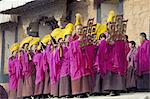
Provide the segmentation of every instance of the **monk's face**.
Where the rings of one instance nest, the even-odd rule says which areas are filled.
[[[80,33],[78,34],[82,33],[82,26],[81,25],[77,25],[75,29],[77,33]]]
[[[62,44],[63,43],[63,39],[61,37],[58,41],[59,44]]]
[[[33,45],[31,48],[32,51],[36,51],[34,50],[36,49],[38,45],[36,44],[37,45]]]
[[[70,35],[66,35],[65,38],[65,42],[69,42],[69,39]]]
[[[139,37],[140,43],[143,43],[144,39],[145,40],[143,36],[141,36]]]
[[[28,45],[30,44],[25,44],[24,46],[24,50],[28,50]]]
[[[129,44],[130,49],[135,47],[134,46],[134,45],[130,43]]]
[[[16,56],[17,51],[13,51],[12,54],[12,56]]]

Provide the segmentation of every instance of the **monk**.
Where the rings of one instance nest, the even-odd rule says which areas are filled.
[[[43,57],[42,48],[40,44],[36,49],[36,50],[33,57],[33,62],[35,66],[36,70],[36,75],[35,84],[34,95],[40,97],[43,93],[43,89],[44,77],[44,73],[42,65],[43,61],[42,63],[42,55]]]
[[[44,88],[43,93],[45,98],[47,98],[51,96],[51,92],[50,79],[50,74],[49,76],[50,72],[48,61],[50,60],[48,60],[49,56],[49,52],[51,51],[51,40],[50,39],[46,41],[48,42],[42,42],[45,43],[46,48],[42,50],[44,51],[41,53],[43,53],[42,60],[43,64],[44,78]]]
[[[140,32],[140,44],[142,44],[138,47],[137,51],[136,60],[135,59],[136,64],[137,68],[136,66],[137,83],[137,89],[140,91],[150,91],[150,87],[149,83],[150,79],[150,57],[149,59],[150,53],[150,41],[148,40],[147,39],[146,35],[143,31],[141,34]]]
[[[28,97],[33,96],[34,92],[34,85],[33,87],[34,84],[33,77],[35,70],[34,69],[34,65],[31,59],[29,59],[29,51],[25,50],[21,55],[21,61],[23,68],[23,72],[22,70],[24,82],[23,83],[23,95],[22,93],[23,97]],[[30,57],[33,57],[32,51],[30,54]]]
[[[23,93],[23,88],[24,84],[23,80],[24,82],[24,78],[26,71],[26,65],[28,68],[28,57],[26,52],[28,48],[29,43],[25,43],[25,45],[24,43],[20,50],[18,57],[18,61],[15,63],[17,64],[16,67],[17,65],[16,71],[17,69],[16,73],[17,72],[18,81],[17,96],[18,97],[23,97],[24,96]]]
[[[136,43],[133,41],[131,41],[129,42],[130,50],[127,56],[128,65],[127,72],[126,87],[128,90],[129,91],[134,91],[136,88],[136,81],[135,68],[136,70],[135,63],[135,58],[137,50],[136,47]]]
[[[69,39],[70,35],[68,34],[69,35],[65,35],[64,44],[63,42],[62,49],[62,53],[63,51],[62,56],[62,61],[61,59],[62,62],[60,72],[60,81],[59,92],[59,96],[62,97],[71,97],[71,84],[70,69],[70,61],[69,46]]]
[[[16,99],[17,97],[17,93],[16,95],[17,89],[17,82],[18,80],[16,74],[16,64],[15,63],[18,58],[17,56],[17,52],[15,51],[13,51],[12,54],[13,55],[9,58],[8,63],[9,78],[9,85],[8,83],[9,87],[9,97],[13,98],[11,99]]]
[[[60,68],[61,64],[60,55],[59,51],[60,53],[59,47],[55,44],[53,43],[51,47],[51,50],[48,55],[49,57],[48,56],[48,61],[50,73],[50,80],[51,86],[50,84],[51,88],[51,95],[54,97],[59,97],[59,82]]]
[[[126,46],[126,42],[122,40],[112,41],[113,40],[109,41],[109,42],[107,46],[106,57],[106,64],[104,68],[104,70],[106,70],[103,80],[103,87],[105,91],[109,91],[111,96],[121,95],[120,94],[120,92],[125,90],[125,78],[126,66],[127,68],[126,63],[126,52],[125,54]]]
[[[102,85],[103,77],[103,76],[106,72],[106,70],[104,70],[106,60],[105,60],[107,44],[106,40],[106,36],[103,32],[100,36],[100,41],[97,54],[96,56],[96,60],[94,66],[97,70],[96,69],[95,81],[94,90],[93,91],[94,95],[99,95],[103,93]]]
[[[69,46],[70,54],[70,72],[71,76],[72,92],[73,95],[83,97],[87,97],[87,95],[89,92],[90,94],[92,90],[91,81],[90,83],[91,79],[91,72],[92,68],[91,64],[93,63],[89,60],[91,59],[91,56],[86,54],[89,54],[89,50],[88,52],[87,47],[81,46],[84,44],[83,39],[84,34],[82,33],[78,33],[79,37],[80,38],[70,43],[70,48]],[[89,62],[90,62],[91,62],[90,64]],[[94,54],[94,51],[93,52]]]

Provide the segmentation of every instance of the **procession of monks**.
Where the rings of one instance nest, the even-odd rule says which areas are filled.
[[[45,36],[41,39],[37,37],[28,36],[20,42],[13,44],[10,49],[11,54],[8,61],[9,81],[9,95],[12,99],[16,99],[25,98],[23,99],[38,98],[65,97],[67,98],[76,97],[84,98],[93,95],[109,95],[114,96],[119,95],[123,92],[138,91],[150,91],[150,87],[149,83],[150,77],[150,41],[146,37],[146,33],[143,32],[139,34],[140,44],[137,49],[135,41],[128,41],[128,37],[127,35],[121,40],[110,40],[110,35],[103,24],[104,28],[100,28],[99,31],[96,27],[96,32],[91,33],[92,40],[84,42],[82,41],[86,34],[85,35],[82,31],[83,26],[80,20],[81,16],[80,14],[76,14],[76,21],[75,25],[68,23],[63,29],[57,28],[50,33]]]

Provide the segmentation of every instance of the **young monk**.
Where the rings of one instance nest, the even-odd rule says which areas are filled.
[[[16,95],[17,89],[17,84],[18,80],[16,74],[16,63],[15,63],[18,59],[17,50],[18,52],[19,47],[19,43],[14,43],[11,47],[10,49],[11,55],[8,61],[8,65],[9,77],[9,84],[8,82],[9,88],[9,97],[11,97],[13,99],[17,99],[17,93]]]
[[[21,48],[19,53],[18,54],[18,60],[16,64],[17,64],[16,72],[17,74],[18,82],[17,93],[17,97],[23,97],[24,96],[23,89],[24,84],[23,80],[24,82],[24,77],[26,74],[26,67],[28,67],[28,56],[26,52],[28,48],[28,46],[30,42],[33,38],[30,36],[26,38],[21,42],[20,47]]]
[[[136,70],[135,63],[135,58],[137,50],[136,47],[136,43],[133,41],[131,41],[129,42],[130,50],[127,56],[128,65],[127,72],[126,87],[128,90],[128,91],[132,91],[133,89],[133,92],[136,88],[136,81],[135,68]]]
[[[62,53],[63,51],[62,56],[62,60],[61,58],[62,64],[61,62],[60,76],[59,95],[61,97],[71,97],[71,84],[70,69],[70,55],[68,47],[69,49],[69,40],[70,34],[66,34],[64,38],[65,38],[64,43],[62,46]]]
[[[137,67],[136,69],[137,79],[137,89],[140,91],[150,91],[150,87],[149,83],[150,79],[150,57],[149,59],[150,53],[150,41],[148,40],[147,39],[146,35],[144,32],[140,33],[140,44],[142,44],[138,47],[137,51],[136,60],[135,59]]]
[[[37,46],[37,45],[40,40],[40,38],[33,38],[33,40],[29,43],[29,47],[27,48],[30,50],[25,50],[23,56],[24,58],[22,59],[26,62],[24,62],[25,65],[23,67],[23,75],[24,79],[23,88],[24,89],[23,92],[23,97],[27,97],[26,98],[33,96],[34,92],[34,82],[35,68],[33,61],[32,61],[34,53],[33,52],[31,49],[33,48],[31,47]]]
[[[107,51],[106,47],[107,49],[106,45],[107,47],[106,36],[103,32],[100,36],[100,41],[97,53],[96,60],[94,66],[97,70],[96,71],[95,83],[93,92],[95,96],[96,95],[99,95],[103,93],[103,88],[102,90],[103,85],[102,87],[103,76],[106,72],[106,70],[104,68],[106,64],[105,63],[106,59],[105,61],[106,49]]]
[[[35,84],[34,95],[40,97],[41,97],[42,93],[43,95],[43,91],[44,77],[44,73],[42,65],[43,65],[42,62],[42,55],[43,57],[42,50],[42,45],[40,44],[39,43],[38,47],[37,47],[33,57],[33,62],[35,66],[36,70],[36,75]]]
[[[88,50],[86,50],[86,48],[81,45],[85,44],[81,41],[83,41],[83,36],[85,35],[81,32],[82,33],[78,33],[79,37],[80,38],[70,43],[70,48],[69,46],[70,54],[70,70],[71,78],[72,90],[72,94],[76,96],[76,95],[82,97],[87,97],[87,93],[90,93],[91,91],[91,81],[90,83],[91,77],[91,66],[92,68],[91,64],[88,64],[88,59],[90,59],[88,55],[87,55]]]
[[[52,44],[50,52],[48,54],[49,58],[48,56],[48,61],[50,73],[50,80],[51,86],[50,84],[51,88],[51,95],[54,97],[59,97],[59,80],[60,70],[61,62],[60,57],[61,59],[60,54],[60,49],[59,51],[60,45],[56,45],[56,41],[57,41],[58,43],[60,39],[61,42],[61,39],[57,38],[57,40],[55,41],[53,38],[52,43]]]
[[[42,39],[42,43],[45,44],[43,45],[47,47],[43,50],[43,55],[42,60],[43,64],[44,76],[44,88],[43,93],[45,98],[51,97],[50,96],[50,79],[49,72],[50,74],[48,62],[48,56],[49,58],[48,54],[51,50],[50,45],[51,47],[51,37],[49,33],[48,35],[47,35]]]
[[[103,79],[103,87],[105,91],[110,91],[110,95],[113,96],[120,95],[120,91],[124,91],[125,89],[125,78],[126,64],[125,59],[126,61],[126,53],[125,55],[126,43],[122,40],[119,40],[115,41],[109,41],[108,45],[107,43],[106,59],[106,64],[104,68],[105,71],[106,69],[106,72]]]

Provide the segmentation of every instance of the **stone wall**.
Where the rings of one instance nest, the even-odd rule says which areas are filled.
[[[57,2],[52,2],[54,3],[45,6],[41,6],[41,7],[26,11],[27,12],[22,13],[21,18],[19,25],[19,41],[23,39],[26,35],[27,32],[26,29],[29,25],[31,21],[32,22],[33,22],[40,18],[40,17],[45,16],[51,17],[53,16],[58,20],[64,15],[65,17],[66,13],[66,0],[57,0]],[[51,32],[50,28],[48,26],[40,25],[39,28],[39,35],[41,38],[45,35]]]
[[[139,43],[139,39],[138,39],[140,31],[141,32],[146,32],[149,39],[150,25],[150,0],[124,0],[124,6],[123,11],[125,19],[128,19],[127,32],[128,37],[129,35],[129,40],[134,40],[138,43]]]
[[[86,25],[87,24],[87,20],[90,18],[95,18],[95,22],[96,20],[96,10],[94,6],[94,0],[83,0],[79,2],[76,2],[78,1],[71,3],[72,4],[68,5],[68,8],[72,13],[71,17],[72,21],[71,19],[72,23],[75,23],[75,15],[76,13],[80,13],[83,17],[83,21],[82,19],[83,23],[83,25]]]

